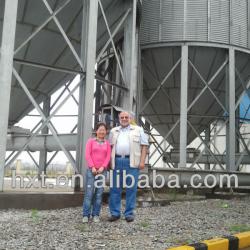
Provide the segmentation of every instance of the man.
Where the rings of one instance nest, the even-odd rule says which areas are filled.
[[[139,174],[139,170],[145,168],[145,161],[147,153],[148,138],[141,127],[134,125],[130,124],[131,118],[130,114],[124,111],[119,114],[119,118],[120,126],[113,128],[110,133],[110,143],[112,147],[111,160],[111,165],[113,177],[111,180],[110,193],[109,207],[111,216],[109,220],[114,222],[120,218],[121,200],[122,188],[125,187],[126,189],[126,205],[124,213],[125,218],[127,222],[132,222],[134,219],[134,209],[136,205],[136,197],[138,180]],[[125,175],[127,176],[126,181],[123,181]],[[132,177],[135,181],[133,183]]]

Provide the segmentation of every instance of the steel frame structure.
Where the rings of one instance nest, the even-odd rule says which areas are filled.
[[[58,152],[57,150],[48,161],[47,156],[47,151],[45,147],[40,153],[39,164],[28,150],[29,143],[41,132],[46,136],[50,130],[58,145],[58,150],[63,151],[76,173],[84,174],[84,146],[87,140],[92,135],[92,127],[93,113],[88,111],[93,110],[94,84],[95,80],[101,83],[102,89],[105,90],[109,85],[113,95],[112,102],[116,99],[120,101],[126,109],[131,110],[134,105],[137,73],[136,71],[137,53],[136,54],[138,40],[136,24],[136,16],[137,0],[130,0],[127,5],[127,9],[121,17],[115,28],[110,28],[107,20],[105,11],[101,0],[82,0],[83,12],[82,28],[81,51],[81,55],[78,55],[72,43],[63,28],[57,16],[73,0],[66,0],[54,12],[47,0],[41,0],[49,13],[49,16],[18,48],[14,49],[18,0],[5,0],[5,8],[3,26],[1,53],[0,87],[4,90],[0,95],[2,104],[0,108],[1,127],[0,140],[0,191],[3,191],[4,168],[14,162],[22,151],[26,150],[36,166],[38,167],[40,173],[46,169]],[[50,21],[54,22],[72,54],[80,67],[81,71],[58,67],[51,65],[15,59],[15,55],[25,47]],[[17,152],[13,151],[5,160],[6,143],[8,120],[8,109],[7,109],[11,94],[11,83],[12,73],[20,86],[40,115],[41,119],[32,130],[31,134],[22,147]],[[67,83],[59,96],[51,106],[50,101],[50,96],[44,95],[43,110],[32,95],[30,89],[26,87],[27,85],[13,65],[13,62],[24,65],[72,75],[71,81]],[[59,135],[51,120],[70,97],[78,104],[78,122],[71,131],[72,134],[77,130],[77,135],[78,140],[76,150],[76,160],[65,147],[61,140]],[[100,65],[104,59],[109,63],[109,58],[105,59],[108,51],[112,51],[115,61],[116,69],[120,71],[116,73],[116,77],[101,77],[99,73],[95,69],[96,64]],[[104,20],[109,38],[96,57],[97,30],[98,21],[98,6]],[[118,32],[124,29],[124,35],[123,50],[118,51],[116,42],[114,39]],[[68,89],[76,74],[80,74],[80,80],[72,90]],[[79,102],[75,99],[74,94],[78,89],[79,93]],[[61,99],[66,90],[68,93],[65,98]],[[116,93],[120,93],[119,98]]]
[[[243,138],[240,131],[239,118],[235,116],[243,97],[247,92],[249,96],[250,79],[244,82],[237,68],[235,61],[235,53],[242,50],[232,46],[220,46],[227,50],[227,55],[224,61],[218,68],[214,74],[207,82],[189,57],[189,47],[198,46],[219,47],[215,44],[208,43],[186,42],[184,43],[177,43],[163,44],[160,46],[177,47],[181,49],[181,57],[175,62],[170,70],[166,73],[162,81],[156,80],[152,72],[148,69],[153,79],[158,82],[158,87],[155,88],[140,110],[139,115],[147,118],[152,115],[157,116],[160,121],[160,117],[169,114],[149,114],[144,111],[148,105],[153,109],[151,102],[157,95],[161,91],[167,99],[172,101],[180,110],[179,117],[160,142],[156,139],[155,135],[150,134],[155,146],[151,147],[152,149],[150,153],[151,163],[153,168],[157,163],[163,156],[169,168],[177,168],[175,167],[186,168],[190,164],[189,168],[200,169],[215,170],[218,165],[221,171],[238,171],[241,164],[250,164],[249,152],[250,138]],[[229,116],[214,116],[214,120],[224,120],[223,124],[218,130],[213,132],[215,126],[210,125],[204,133],[204,137],[197,131],[189,120],[192,114],[188,114],[194,105],[202,96],[205,91],[209,91],[215,100],[221,108]],[[178,67],[180,67],[180,97],[179,104],[171,98],[163,88],[169,78]],[[228,102],[223,104],[210,86],[216,78],[225,69],[227,90],[226,94]],[[187,99],[189,79],[189,67],[193,70],[200,80],[204,86],[188,105]],[[187,146],[187,130],[189,126],[200,141],[199,146],[195,149],[199,150],[202,146],[204,147],[194,159],[188,159]],[[163,149],[162,144],[166,142],[178,125],[180,130],[179,147],[178,154],[171,159],[170,148],[170,143],[166,149]],[[214,143],[218,135],[225,126],[227,127],[226,139],[228,140],[226,150],[221,154]],[[235,81],[236,77],[239,79],[243,90],[238,99],[236,101],[235,90]],[[236,152],[236,145],[242,143],[242,148],[241,152]],[[155,47],[152,45],[141,48],[146,50]],[[245,107],[246,115],[250,107]],[[213,146],[215,152],[212,152],[210,146]],[[206,117],[206,114],[200,114],[201,117]],[[200,163],[206,166],[201,168]],[[146,62],[144,62],[145,67],[148,67]],[[214,166],[211,169],[212,162]],[[153,156],[156,158],[152,161]],[[244,158],[244,163],[241,162]],[[158,152],[157,157],[155,154]]]

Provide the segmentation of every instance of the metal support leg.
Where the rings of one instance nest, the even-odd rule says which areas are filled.
[[[79,140],[77,152],[77,168],[81,169],[81,173],[85,176],[85,147],[87,140],[92,134],[92,121],[93,117],[92,114],[93,108],[94,86],[95,73],[96,53],[97,24],[98,14],[98,0],[88,0],[83,2],[85,7],[89,6],[88,11],[88,26],[86,27],[88,31],[87,41],[84,40],[82,46],[82,60],[84,57],[86,64],[86,83],[80,89],[80,96],[81,96],[79,108],[80,114],[79,113],[78,134]],[[87,43],[85,47],[85,42]]]
[[[0,90],[1,88],[0,95],[0,133],[0,191],[3,191],[4,173],[5,158],[6,144],[7,139],[6,137],[7,133],[9,110],[9,106],[11,87],[12,72],[13,62],[14,46],[15,40],[16,22],[17,14],[18,0],[5,0],[5,7],[3,27],[2,36],[1,52],[0,63]]]
[[[230,122],[226,123],[226,136],[225,140],[226,140],[225,146],[226,158],[226,164],[225,169],[229,169],[230,161],[230,154],[228,153],[229,151],[229,134],[230,132],[229,127],[229,123]],[[225,91],[225,104],[228,111],[229,109],[229,101],[230,103],[229,96],[229,64],[228,62],[225,73],[226,73],[225,80],[226,78]],[[229,121],[229,116],[228,119]]]
[[[89,0],[89,11],[88,34],[87,44],[86,63],[86,83],[85,90],[84,103],[83,122],[84,120],[83,129],[83,138],[84,152],[81,153],[84,154],[85,150],[85,146],[88,139],[92,134],[92,122],[93,118],[92,114],[93,110],[94,83],[95,77],[96,50],[97,30],[98,8],[98,0]]]
[[[83,148],[84,148],[83,139],[84,134],[83,129],[84,121],[83,117],[84,111],[84,97],[86,81],[86,77],[81,83],[79,87],[79,98],[78,115],[78,119],[77,132],[78,136],[77,139],[76,160],[76,166],[79,172],[79,173],[83,174],[83,167],[85,160],[85,158]],[[87,42],[88,26],[89,10],[89,0],[83,0],[83,15],[82,26],[81,47],[81,59],[84,63],[83,64],[83,70],[86,71],[86,64]],[[80,191],[80,182],[76,181],[74,189],[76,191]]]
[[[134,105],[133,107],[134,99],[134,94],[136,91],[137,79],[136,58],[138,54],[137,52],[136,33],[136,0],[133,0],[133,5],[132,12],[129,14],[125,24],[124,45],[124,70],[125,82],[129,90],[125,95],[124,97],[123,104],[122,106],[127,110],[135,112]]]
[[[39,161],[39,169],[38,176],[39,174],[39,177],[42,172],[46,173],[47,154],[47,150],[45,149],[41,151],[40,150]],[[48,98],[44,98],[43,105],[43,111],[45,116],[48,117],[49,117],[50,113],[50,97],[46,97]],[[47,126],[46,126],[41,130],[42,134],[48,134],[49,131]]]
[[[188,81],[188,46],[183,44],[182,48],[181,69],[181,85],[180,106],[180,160],[179,167],[183,168],[186,167],[186,157],[187,137],[187,101]]]
[[[85,157],[83,149],[84,148],[83,139],[83,127],[84,121],[83,117],[84,107],[84,95],[85,89],[86,77],[81,83],[80,87],[79,88],[79,98],[78,115],[77,134],[78,134],[77,139],[76,159],[76,168],[78,169],[79,173],[83,174],[82,170],[83,171],[84,170],[82,167],[85,161]],[[80,191],[80,181],[79,183],[77,178],[76,180],[74,190],[76,191]]]
[[[230,155],[230,160],[228,168],[229,171],[234,171],[235,169],[235,52],[233,48],[230,48],[229,51],[229,101],[230,99],[229,106],[229,135],[228,133],[229,139],[229,151],[226,153]]]
[[[240,107],[236,108],[236,111],[237,117],[235,121],[235,125],[236,133],[239,135],[238,138],[236,136],[235,145],[235,153],[240,153],[240,143],[241,137],[244,142],[244,139],[240,136],[240,126],[241,128],[240,123],[240,108],[238,108]]]

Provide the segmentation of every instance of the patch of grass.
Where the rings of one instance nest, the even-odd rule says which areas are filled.
[[[145,228],[149,227],[149,222],[147,221],[142,221],[140,224],[141,227]]]
[[[172,241],[173,243],[172,238],[167,238],[166,240],[165,238],[165,243],[172,243]]]
[[[79,224],[79,226],[78,224],[76,228],[82,232],[86,232],[88,228],[88,225],[86,224]]]
[[[227,203],[222,203],[221,206],[221,208],[229,208],[229,204]]]
[[[170,238],[165,239],[165,243],[178,244],[179,243],[179,239],[178,239],[174,237],[170,237]]]
[[[31,217],[33,221],[34,222],[38,222],[39,221],[39,217],[38,210],[36,209],[32,209],[31,212]]]
[[[187,238],[182,239],[173,237],[174,238],[169,238],[165,240],[165,243],[171,243],[175,244],[179,246],[180,244],[180,246],[183,245],[187,245],[193,243],[193,241],[191,239]]]
[[[185,244],[190,244],[194,242],[190,239],[183,240],[185,241]]]
[[[250,225],[244,224],[239,224],[237,225],[233,225],[229,226],[229,229],[231,233],[243,232],[250,231]]]
[[[169,192],[169,193],[170,200],[174,200],[173,201],[177,200],[177,193],[176,189],[171,189]]]
[[[177,240],[176,244],[177,243],[181,245],[185,245],[193,243],[192,242],[192,240],[188,239],[184,239],[186,238]]]

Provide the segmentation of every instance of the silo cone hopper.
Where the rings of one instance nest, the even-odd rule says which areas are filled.
[[[27,87],[37,103],[41,103],[58,89],[73,79],[78,74],[84,74],[80,66],[81,56],[81,40],[85,39],[82,35],[82,25],[85,25],[83,18],[83,11],[86,11],[86,6],[83,6],[84,1],[73,0],[63,1],[46,1],[20,0],[18,3],[18,9],[14,59],[14,68]],[[13,76],[11,93],[9,117],[9,125],[11,126],[18,122],[34,108],[29,99],[24,93],[16,78]],[[120,1],[104,0],[102,6],[109,25],[112,32],[124,17],[128,8],[126,2]],[[97,56],[108,41],[109,36],[102,13],[99,10],[98,17],[97,44]],[[4,5],[4,1],[0,1],[0,41],[1,41]],[[117,37],[121,29],[116,32]]]

